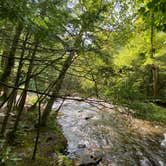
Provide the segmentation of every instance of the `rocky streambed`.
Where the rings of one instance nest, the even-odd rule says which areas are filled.
[[[111,104],[105,103],[101,101],[99,102],[94,99],[90,99],[86,102],[74,100],[66,100],[63,105],[58,115],[58,121],[62,128],[65,136],[68,142],[67,154],[71,158],[78,164],[75,165],[86,165],[121,166],[166,166],[166,138],[164,138],[166,131],[164,127],[154,125],[150,122],[137,119],[135,119],[130,115],[125,113],[125,110],[122,108],[117,108]],[[54,103],[54,108],[56,108],[60,105],[61,101],[59,100]]]

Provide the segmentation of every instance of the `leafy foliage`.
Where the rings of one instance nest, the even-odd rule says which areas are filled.
[[[55,99],[69,95],[78,95],[86,97],[96,97],[132,106],[135,105],[141,111],[134,114],[136,115],[159,121],[159,116],[164,120],[163,112],[153,104],[149,103],[146,109],[145,101],[152,102],[159,101],[165,103],[166,85],[166,19],[166,5],[165,0],[99,0],[80,0],[76,1],[68,0],[2,0],[0,4],[0,76],[4,79],[0,80],[1,102],[7,105],[6,115],[3,122],[1,133],[5,136],[6,127],[9,127],[8,120],[12,112],[18,112],[13,129],[15,132],[18,125],[21,130],[25,127],[17,124],[21,121],[20,117],[29,104],[34,106],[35,109],[40,103],[42,106],[42,119],[45,113],[48,117]],[[1,144],[2,149],[1,163],[13,161],[16,156],[12,156],[13,152],[3,144]],[[33,123],[38,117],[37,112],[28,115]],[[66,163],[70,162],[64,156],[60,156]],[[140,105],[136,103],[138,101],[140,101]],[[154,116],[150,117],[151,112]]]
[[[0,142],[0,152],[1,150],[0,157],[0,164],[4,165],[5,166],[5,165],[12,166],[16,165],[17,162],[21,160],[21,159],[18,155],[17,153],[13,152],[10,146],[6,146],[5,140],[1,139]]]

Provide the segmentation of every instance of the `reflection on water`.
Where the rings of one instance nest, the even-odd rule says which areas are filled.
[[[165,129],[159,126],[156,127],[147,122],[136,119],[134,119],[130,116],[117,112],[115,108],[111,105],[107,103],[103,103],[98,104],[91,101],[89,104],[85,102],[80,102],[72,100],[66,100],[63,105],[60,111],[58,118],[58,122],[61,124],[64,134],[68,141],[68,147],[67,151],[69,156],[72,158],[79,160],[79,162],[83,164],[87,164],[91,163],[95,165],[112,166],[166,166],[166,147],[160,145],[164,145],[165,142],[163,134],[166,133]],[[60,100],[54,103],[54,108],[58,107]],[[106,110],[105,105],[107,108]]]

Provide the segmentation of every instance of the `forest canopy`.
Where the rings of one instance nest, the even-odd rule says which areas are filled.
[[[23,114],[28,104],[37,109],[42,105],[42,112],[38,125],[42,126],[46,126],[55,100],[59,98],[64,99],[70,96],[78,96],[84,98],[96,98],[130,107],[134,109],[143,110],[143,112],[136,112],[136,115],[144,117],[144,112],[148,107],[144,106],[145,103],[150,104],[150,109],[156,109],[156,104],[165,106],[166,100],[166,5],[165,0],[17,0],[13,1],[9,0],[0,0],[0,90],[1,94],[0,99],[0,108],[6,108],[5,115],[1,127],[1,135],[5,136],[8,131],[8,124],[12,111],[16,114],[15,120],[10,132],[12,136],[17,132]],[[155,117],[153,120],[158,121]]]

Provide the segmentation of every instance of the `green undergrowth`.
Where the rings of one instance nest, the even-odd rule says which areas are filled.
[[[135,111],[133,115],[138,118],[142,118],[141,119],[150,121],[165,125],[166,125],[166,108],[158,106],[155,104],[150,102],[146,102],[134,101],[135,102],[131,102],[133,103],[127,106]]]
[[[28,112],[21,123],[20,124],[18,132],[16,134],[16,138],[15,143],[12,147],[12,153],[17,154],[17,156],[22,160],[18,160],[16,164],[18,166],[71,166],[72,162],[68,157],[64,155],[67,143],[67,142],[63,134],[62,135],[61,127],[57,124],[55,116],[54,117],[53,113],[49,120],[47,126],[45,127],[40,128],[40,137],[35,161],[31,160],[33,152],[35,142],[36,134],[36,130],[34,126],[36,117],[36,113]]]

